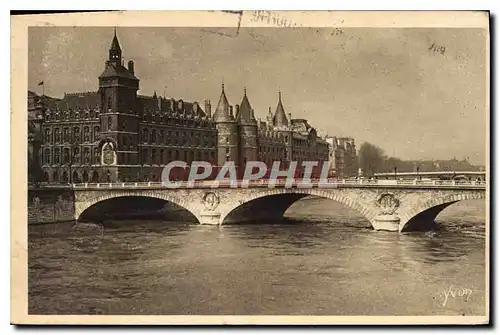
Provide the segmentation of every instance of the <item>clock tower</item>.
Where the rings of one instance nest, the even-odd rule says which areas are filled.
[[[138,133],[139,122],[137,106],[137,92],[139,88],[139,79],[135,76],[133,60],[128,62],[128,69],[123,65],[122,52],[116,33],[115,29],[104,71],[99,77],[99,92],[101,100],[100,129],[100,147],[102,160],[101,164],[108,167],[117,166],[117,167],[137,164],[138,154],[137,156]],[[116,181],[121,179],[119,175],[120,171],[117,169],[108,170],[109,181]]]

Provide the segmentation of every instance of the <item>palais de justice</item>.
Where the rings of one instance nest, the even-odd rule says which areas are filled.
[[[115,31],[103,72],[99,77],[98,92],[66,93],[61,100],[28,91],[29,144],[30,170],[39,170],[39,174],[30,173],[30,180],[54,183],[148,181],[159,181],[163,167],[173,160],[182,160],[189,164],[193,161],[207,161],[216,166],[222,166],[227,161],[234,161],[238,167],[244,167],[247,161],[260,160],[271,166],[273,161],[289,162],[296,161],[300,164],[304,161],[330,162],[330,175],[342,178],[357,175],[357,160],[355,144],[353,138],[320,137],[306,119],[293,119],[290,113],[285,113],[280,92],[274,114],[270,106],[265,121],[257,120],[245,88],[240,104],[230,105],[223,85],[218,103],[213,111],[210,100],[205,100],[202,107],[198,102],[189,102],[160,96],[155,93],[151,96],[138,95],[139,81],[135,74],[133,61],[124,66],[121,48]]]

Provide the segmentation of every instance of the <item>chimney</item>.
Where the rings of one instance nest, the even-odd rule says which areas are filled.
[[[175,111],[175,99],[173,98],[171,99],[170,100],[170,109],[171,111]]]
[[[128,63],[128,69],[130,73],[134,74],[134,63],[131,59]]]
[[[229,110],[231,118],[234,118],[233,110],[233,106],[229,106]]]
[[[210,100],[205,100],[205,113],[206,113],[208,117],[209,117],[213,116],[211,114],[211,105]]]

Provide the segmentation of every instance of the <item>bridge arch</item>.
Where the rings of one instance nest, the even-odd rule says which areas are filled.
[[[355,195],[348,192],[343,192],[337,189],[332,190],[312,188],[313,189],[287,188],[274,188],[249,194],[241,199],[233,206],[220,213],[220,223],[223,224],[246,221],[263,218],[280,218],[291,205],[298,200],[307,196],[315,196],[332,200],[342,204],[349,208],[354,209],[364,217],[371,223],[376,214],[375,210],[367,206],[360,199],[356,199]],[[262,207],[266,207],[269,211],[265,212],[266,217],[259,217],[259,213],[262,213]],[[247,206],[250,217],[244,217],[241,215],[245,208]],[[276,200],[281,198],[281,202]]]
[[[427,229],[433,224],[435,219],[440,212],[449,206],[457,202],[464,200],[472,200],[485,199],[485,192],[465,192],[463,193],[449,194],[449,195],[433,198],[417,205],[408,210],[400,215],[400,231],[414,230]]]
[[[188,211],[200,222],[201,222],[200,218],[195,208],[190,203],[183,199],[167,192],[153,191],[155,190],[138,192],[133,190],[117,190],[112,192],[106,192],[87,199],[83,201],[76,201],[75,212],[75,219],[79,220],[85,211],[98,203],[117,198],[130,197],[153,198],[163,200],[174,204]]]

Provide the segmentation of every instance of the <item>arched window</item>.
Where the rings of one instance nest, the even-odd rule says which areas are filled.
[[[143,143],[147,143],[148,141],[148,132],[147,128],[144,128],[143,131],[142,137],[142,141]]]

